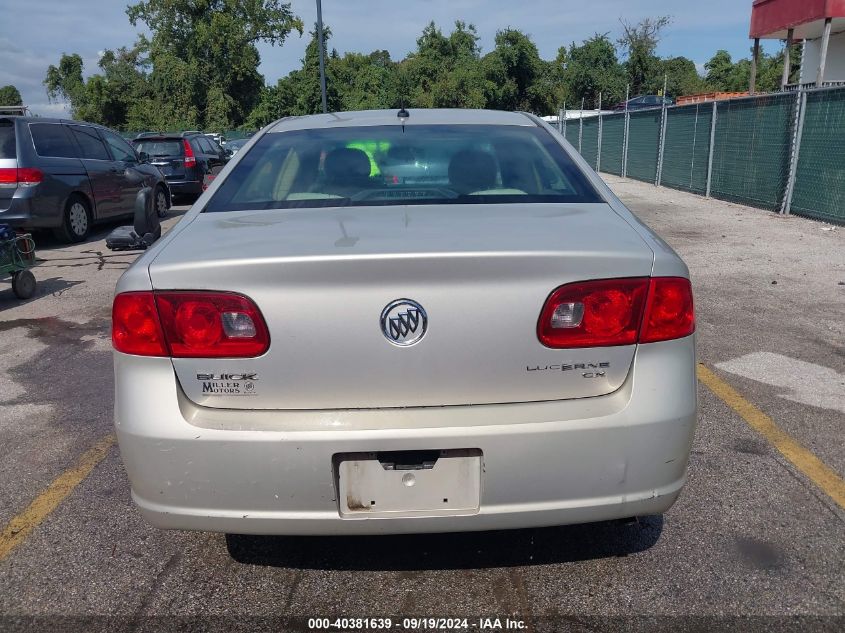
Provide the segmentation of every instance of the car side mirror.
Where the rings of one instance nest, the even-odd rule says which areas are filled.
[[[138,152],[138,156],[140,164],[141,163],[149,163],[150,159],[150,155],[146,152],[142,151]]]

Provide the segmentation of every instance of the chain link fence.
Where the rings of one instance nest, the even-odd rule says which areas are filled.
[[[604,113],[566,122],[565,136],[590,164],[600,171],[784,213],[791,213],[845,225],[845,88],[837,87],[741,98],[722,101],[623,113]]]
[[[667,116],[661,176],[660,180],[662,185],[699,194],[706,194],[710,151],[711,127],[713,119],[713,104],[696,104],[691,106],[684,106],[667,110]]]
[[[659,153],[662,110],[647,110],[629,113],[628,151],[626,176],[648,182],[656,183]]]
[[[625,113],[602,117],[602,136],[600,162],[600,170],[619,176],[623,175],[625,129]]]
[[[828,90],[808,93],[803,98],[803,120],[799,120],[801,127],[793,196],[791,203],[791,212],[800,215],[840,223],[845,222],[845,90]]]

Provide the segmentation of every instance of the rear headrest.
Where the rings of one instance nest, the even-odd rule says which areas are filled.
[[[448,173],[450,182],[455,190],[461,193],[469,193],[491,189],[495,187],[497,170],[495,159],[488,152],[472,149],[458,151],[450,161]]]
[[[350,148],[338,148],[328,153],[325,159],[324,168],[327,180],[331,183],[343,185],[348,184],[359,184],[368,180],[371,168],[370,161],[366,153],[360,149]]]

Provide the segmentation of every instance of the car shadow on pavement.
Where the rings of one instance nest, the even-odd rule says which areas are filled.
[[[619,521],[536,529],[438,534],[322,537],[282,537],[226,534],[227,549],[234,560],[243,564],[287,568],[331,570],[410,571],[445,569],[472,569],[540,565],[625,556],[647,550],[657,542],[663,529],[663,516],[641,517],[637,522],[624,523]]]

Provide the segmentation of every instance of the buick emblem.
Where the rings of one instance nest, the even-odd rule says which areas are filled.
[[[420,304],[408,299],[399,299],[388,304],[382,312],[380,320],[382,332],[389,342],[395,345],[404,347],[413,345],[420,341],[427,331],[427,314]]]

